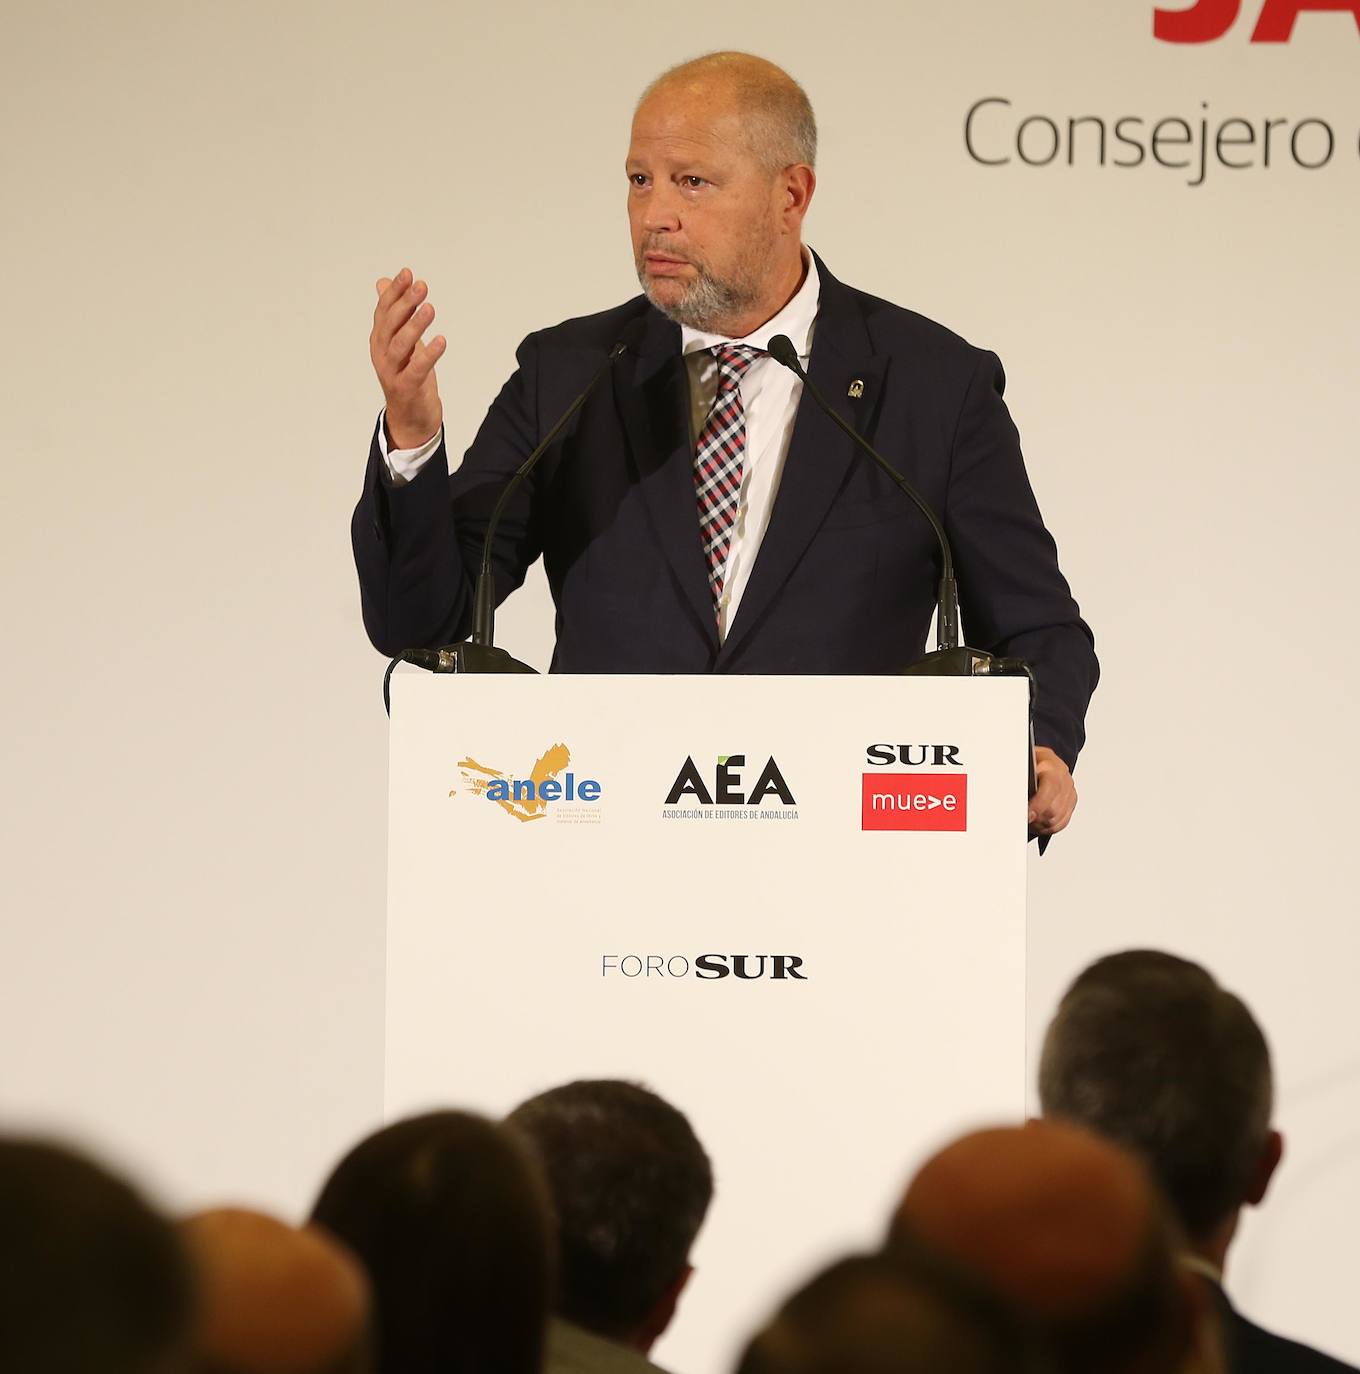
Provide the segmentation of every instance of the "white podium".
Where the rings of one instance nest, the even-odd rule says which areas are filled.
[[[877,1244],[904,1179],[926,1152],[968,1126],[1023,1115],[1027,683],[1010,679],[396,675],[392,687],[385,1109],[389,1118],[437,1105],[467,1106],[499,1117],[532,1092],[579,1077],[620,1077],[646,1083],[687,1113],[713,1161],[717,1190],[676,1321],[653,1354],[678,1374],[725,1374],[744,1338],[792,1285],[839,1251]]]

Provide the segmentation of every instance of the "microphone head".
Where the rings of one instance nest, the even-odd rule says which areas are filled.
[[[611,353],[611,358],[616,358],[627,352],[637,354],[647,327],[647,316],[637,316],[628,322],[623,328]]]
[[[780,334],[770,339],[767,348],[769,355],[782,365],[801,376],[803,372],[795,346],[786,335]]]

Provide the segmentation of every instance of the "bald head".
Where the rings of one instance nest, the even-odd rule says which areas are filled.
[[[219,1374],[361,1374],[369,1368],[366,1353],[369,1290],[358,1262],[335,1240],[315,1227],[296,1229],[268,1216],[235,1208],[198,1213],[181,1228],[199,1279],[200,1311],[197,1347],[200,1369]]]
[[[747,54],[722,51],[664,72],[644,93],[634,114],[626,163],[630,233],[639,280],[652,306],[682,326],[741,340],[787,305],[806,278],[801,229],[815,189],[816,129],[808,99],[792,78],[773,64]]]
[[[811,105],[801,86],[783,69],[762,58],[742,52],[724,51],[711,53],[667,70],[647,87],[638,103],[638,112],[659,99],[683,102],[731,114],[733,128],[760,165],[770,172],[795,164],[816,165],[817,129]]]
[[[1190,1347],[1191,1323],[1177,1266],[1174,1232],[1148,1175],[1132,1156],[1082,1131],[1044,1122],[984,1131],[960,1139],[927,1162],[912,1181],[894,1219],[890,1242],[924,1244],[968,1268],[1041,1323],[1061,1354],[1064,1368],[1145,1371],[1174,1368]]]

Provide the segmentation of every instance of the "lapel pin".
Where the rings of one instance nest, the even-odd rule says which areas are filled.
[[[862,397],[864,392],[864,382],[860,379],[855,379],[850,382],[847,393],[850,399],[858,399]]]

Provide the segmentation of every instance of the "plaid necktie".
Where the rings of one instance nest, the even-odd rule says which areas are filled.
[[[719,370],[719,383],[713,406],[697,442],[694,476],[702,541],[716,616],[723,590],[732,529],[737,515],[746,443],[744,411],[739,387],[743,375],[763,350],[744,345],[722,344],[710,350],[715,356]]]

